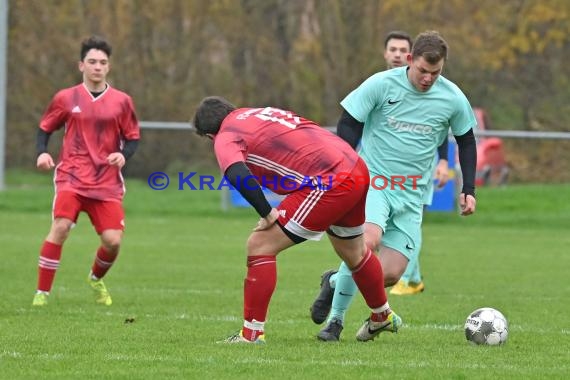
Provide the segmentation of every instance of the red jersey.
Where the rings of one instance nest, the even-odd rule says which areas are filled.
[[[245,163],[261,184],[279,194],[286,194],[299,188],[299,184],[319,183],[333,187],[338,183],[336,176],[341,173],[349,173],[357,163],[358,155],[345,141],[311,121],[298,116],[292,112],[270,107],[264,108],[241,108],[234,111],[225,118],[214,140],[214,151],[223,174],[230,165],[240,161]],[[284,179],[294,182],[293,186],[285,185]]]
[[[101,200],[122,200],[125,191],[123,178],[119,168],[108,164],[106,158],[111,153],[120,151],[124,140],[139,140],[140,131],[132,100],[128,95],[107,85],[106,90],[95,99],[83,83],[73,87],[61,90],[53,98],[40,122],[40,128],[49,133],[65,126],[63,142],[54,175],[56,191],[72,191],[89,198]]]

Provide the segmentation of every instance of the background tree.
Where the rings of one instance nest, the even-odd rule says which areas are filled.
[[[110,81],[115,87],[125,90],[133,96],[141,120],[187,121],[200,98],[214,94],[224,95],[238,105],[276,105],[294,110],[325,125],[335,125],[340,111],[338,102],[366,77],[384,68],[382,53],[384,36],[392,29],[406,30],[413,35],[431,28],[440,31],[450,44],[450,57],[443,74],[461,85],[473,104],[487,109],[498,129],[567,130],[570,120],[569,54],[570,50],[570,2],[563,0],[479,0],[475,2],[466,0],[361,0],[357,2],[344,0],[149,0],[62,0],[46,2],[25,0],[10,2],[9,26],[7,163],[9,167],[33,167],[34,149],[23,150],[19,147],[32,147],[38,122],[49,100],[57,90],[81,81],[77,67],[79,41],[93,33],[108,37],[114,48]],[[129,164],[129,173],[144,176],[152,169],[162,169],[174,165],[207,165],[213,162],[204,148],[207,143],[185,132],[145,131],[140,153]],[[521,147],[512,146],[518,162]],[[524,152],[529,162],[537,158]]]

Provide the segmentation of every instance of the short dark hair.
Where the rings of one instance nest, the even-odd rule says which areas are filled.
[[[392,31],[387,34],[387,35],[384,41],[384,47],[386,50],[389,41],[392,39],[404,40],[408,41],[410,49],[411,49],[413,45],[413,41],[410,35],[407,33],[403,31]]]
[[[448,54],[448,44],[437,31],[428,31],[421,33],[416,37],[412,50],[412,58],[414,59],[422,57],[430,64],[436,64],[442,59],[447,60]]]
[[[193,119],[193,124],[196,130],[197,134],[201,135],[212,134],[217,134],[225,117],[237,108],[225,98],[217,96],[211,96],[203,99],[198,106]]]
[[[83,61],[88,52],[92,49],[100,50],[106,53],[109,58],[112,52],[112,48],[110,44],[103,38],[99,36],[94,35],[82,41],[81,45],[80,56],[80,60]]]

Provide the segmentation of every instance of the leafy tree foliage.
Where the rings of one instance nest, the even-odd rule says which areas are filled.
[[[335,124],[340,111],[338,103],[347,93],[369,75],[384,68],[382,53],[384,36],[392,29],[404,30],[413,35],[428,29],[439,30],[450,44],[450,57],[443,74],[461,85],[473,104],[486,107],[495,121],[494,128],[517,129],[565,130],[570,124],[569,52],[570,48],[570,2],[566,0],[382,0],[149,0],[53,0],[48,2],[10,1],[8,61],[8,164],[14,166],[29,165],[33,160],[33,150],[21,151],[20,146],[33,146],[36,125],[52,95],[60,88],[70,86],[81,80],[77,67],[80,40],[92,34],[104,35],[114,46],[110,82],[133,96],[141,120],[186,121],[192,115],[194,105],[205,95],[224,95],[238,105],[276,105],[292,109],[325,125]],[[204,143],[188,138],[189,143],[181,148],[203,152]],[[174,160],[173,156],[147,151],[148,157],[162,157],[162,166]]]

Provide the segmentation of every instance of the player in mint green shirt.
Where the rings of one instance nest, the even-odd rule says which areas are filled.
[[[391,31],[387,35],[384,41],[384,58],[388,69],[392,69],[398,67],[407,66],[406,56],[410,54],[413,43],[412,39],[408,33],[401,31]],[[401,295],[421,293],[425,288],[420,270],[419,258],[421,249],[421,243],[416,245],[417,254],[411,256],[406,269],[399,281],[390,289],[390,294]],[[434,176],[430,176],[430,180],[424,193],[424,209],[431,204],[434,190],[434,179],[436,179],[439,187],[444,187],[448,179],[448,142],[445,138],[444,141],[438,148],[438,157],[434,157],[433,165],[434,167]],[[329,282],[332,284],[336,283],[337,272],[331,275],[328,271],[324,273],[329,276]],[[317,323],[321,319],[317,316]],[[326,315],[319,317],[326,318]]]
[[[463,187],[458,200],[462,215],[471,215],[475,210],[475,185],[476,147],[473,132],[476,122],[471,106],[462,91],[453,83],[441,75],[447,56],[447,42],[436,32],[425,32],[416,37],[411,54],[407,58],[408,66],[377,73],[367,79],[340,103],[344,109],[337,127],[337,134],[354,147],[362,139],[360,153],[369,168],[371,180],[366,206],[365,240],[367,245],[381,255],[385,287],[394,285],[400,278],[411,258],[418,253],[416,247],[420,245],[423,208],[423,197],[432,174],[432,164],[437,148],[447,137],[450,129],[457,141],[463,180]],[[327,324],[317,335],[319,339],[327,341],[338,341],[341,331],[345,312],[356,292],[352,274],[343,262],[338,270],[331,310],[330,298],[327,293],[332,291],[327,279],[323,278],[321,293],[311,308],[313,319],[316,314],[329,315]],[[396,331],[370,324],[368,331],[358,330],[357,339],[361,341],[372,340],[382,331]]]

